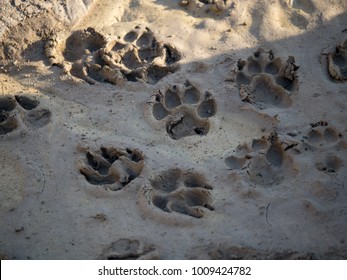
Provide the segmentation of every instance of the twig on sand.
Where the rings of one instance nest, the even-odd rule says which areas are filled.
[[[270,225],[268,218],[268,213],[269,207],[271,203],[272,202],[269,202],[266,208],[266,222]]]

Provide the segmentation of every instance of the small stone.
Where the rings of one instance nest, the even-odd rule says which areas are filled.
[[[23,225],[22,227],[19,227],[15,229],[15,232],[18,233],[24,230],[24,229]]]

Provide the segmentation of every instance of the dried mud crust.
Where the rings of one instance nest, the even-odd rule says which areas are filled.
[[[327,58],[328,60],[328,71],[331,78],[337,81],[343,81],[343,82],[347,81],[347,39],[346,41],[336,46],[335,51],[328,54]]]
[[[35,128],[37,129],[47,125],[51,120],[51,112],[47,109],[39,107],[39,101],[35,98],[24,95],[17,95],[13,96],[0,96],[0,135],[4,135],[13,132],[18,129],[22,125],[26,126],[29,128]]]
[[[291,146],[284,147],[277,134],[273,133],[268,137],[263,137],[260,139],[253,139],[252,144],[250,145],[244,144],[238,146],[234,154],[226,158],[225,161],[230,170],[243,174],[247,177],[250,183],[257,186],[268,187],[279,184],[284,180],[286,176],[295,176],[296,172],[293,167],[293,161],[291,156],[286,151],[289,147],[297,145],[292,143]]]
[[[106,248],[104,250],[99,259],[114,260],[127,260],[148,259],[153,259],[154,257],[153,253],[155,249],[153,245],[146,244],[138,240],[123,238],[119,239]]]
[[[63,67],[67,73],[78,78],[82,79],[91,84],[97,82],[106,82],[120,85],[127,81],[135,82],[142,81],[153,85],[166,76],[176,71],[179,67],[177,62],[182,58],[180,53],[173,45],[159,42],[151,30],[145,27],[136,26],[121,38],[114,40],[108,41],[104,35],[91,28],[81,31],[76,31],[69,36],[64,42],[60,42],[59,36],[53,33],[47,41],[45,48],[45,53],[51,64]]]
[[[186,7],[191,10],[196,11],[200,11],[206,14],[207,13],[212,12],[216,14],[220,14],[226,11],[234,6],[234,3],[230,0],[179,0],[178,3],[179,6]]]
[[[207,91],[203,93],[196,87],[187,80],[184,85],[175,85],[163,90],[159,90],[158,93],[154,94],[147,103],[148,110],[155,120],[165,125],[167,134],[174,140],[178,140],[184,137],[196,135],[207,135],[210,128],[210,124],[208,119],[216,114],[217,108],[213,94]]]
[[[132,149],[128,148],[124,150],[119,148],[111,147],[101,147],[100,149],[94,152],[95,151],[86,150],[86,162],[80,169],[80,173],[84,175],[86,179],[90,184],[97,185],[106,185],[110,190],[117,191],[122,189],[129,184],[129,183],[140,175],[144,166],[144,159],[141,151],[137,149]]]
[[[242,101],[252,104],[260,109],[264,109],[273,107],[278,108],[287,108],[293,105],[290,95],[298,89],[298,80],[297,71],[299,67],[295,64],[295,60],[293,56],[289,57],[286,63],[283,62],[281,58],[275,58],[272,51],[267,52],[260,48],[251,56],[247,60],[239,60],[237,64],[237,69],[231,80],[236,82],[239,88],[240,96]]]
[[[215,209],[212,205],[212,198],[210,192],[212,188],[201,174],[189,171],[185,172],[177,168],[175,169],[170,169],[163,172],[151,180],[151,184],[152,190],[150,194],[149,202],[161,210],[169,213],[174,212],[190,216],[196,218],[202,218],[204,215],[206,210],[212,211]]]

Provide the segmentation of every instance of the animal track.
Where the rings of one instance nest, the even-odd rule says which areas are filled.
[[[58,35],[52,34],[46,44],[45,48],[45,52],[52,65],[57,65],[62,67],[69,73],[74,76],[93,84],[97,81],[102,82],[108,82],[114,84],[121,84],[127,81],[143,81],[150,84],[154,84],[167,75],[176,71],[179,68],[177,62],[181,59],[181,55],[177,49],[170,44],[159,42],[150,29],[137,26],[121,38],[108,42],[105,36],[91,28],[81,31],[76,31],[66,39],[64,52],[59,51],[62,47],[58,39]]]
[[[311,124],[311,128],[308,133],[304,138],[304,139],[311,148],[322,148],[331,147],[337,145],[339,141],[343,139],[343,136],[339,131],[332,127],[328,126],[328,123],[324,121],[320,121],[320,122],[313,124]]]
[[[289,0],[288,6],[290,7],[292,11],[291,10],[290,20],[293,25],[301,29],[305,30],[308,26],[310,22],[310,18],[312,15],[316,10],[315,6],[312,2],[311,0]]]
[[[304,142],[310,150],[316,151],[317,149],[319,152],[319,158],[316,163],[315,166],[318,170],[327,173],[337,173],[343,163],[342,159],[341,159],[330,152],[326,153],[327,149],[328,150],[334,149],[340,153],[345,152],[339,149],[339,144],[343,142],[343,136],[336,128],[330,127],[326,121],[319,121],[319,122],[311,124],[311,128],[307,134],[304,138]]]
[[[235,154],[230,156],[225,159],[225,162],[229,169],[238,172],[245,172],[247,175],[251,183],[265,187],[281,183],[284,179],[286,173],[291,173],[293,165],[291,157],[287,153],[276,133],[272,133],[268,138],[263,137],[260,139],[254,139],[251,146],[245,144],[238,146]]]
[[[347,81],[347,39],[346,41],[336,46],[335,51],[331,53],[328,54],[328,71],[332,79],[336,80],[337,81]]]
[[[153,205],[165,212],[175,212],[197,218],[201,218],[205,215],[204,208],[213,211],[214,209],[212,205],[212,198],[209,191],[213,188],[206,183],[205,178],[200,174],[192,172],[184,172],[179,169],[169,169],[158,176],[151,180],[151,185],[153,189],[151,195],[151,201]]]
[[[32,128],[38,128],[42,127],[46,125],[50,122],[51,118],[51,113],[49,110],[42,108],[38,108],[39,104],[39,101],[30,97],[23,95],[17,95],[15,96],[4,96],[0,97],[0,135],[4,135],[12,132],[16,130],[21,125],[25,125]]]
[[[236,82],[240,89],[240,96],[243,101],[253,104],[260,109],[270,108],[268,107],[287,108],[293,104],[290,96],[293,91],[297,90],[298,86],[298,80],[296,72],[299,67],[295,65],[295,61],[294,57],[290,56],[285,64],[284,64],[280,58],[274,58],[272,51],[266,52],[260,48],[255,52],[253,56],[249,57],[247,61],[243,60],[239,60],[237,65],[238,69],[232,80]]]
[[[206,91],[204,95],[193,85],[188,81],[183,85],[175,85],[162,91],[159,91],[157,94],[153,95],[148,103],[153,116],[156,120],[165,124],[168,135],[173,139],[178,140],[184,137],[195,135],[204,135],[208,134],[210,126],[208,119],[216,114],[217,106],[214,98],[210,92]]]
[[[111,147],[101,147],[99,151],[93,152],[89,150],[85,152],[87,160],[85,165],[80,168],[80,173],[83,174],[88,182],[95,185],[108,185],[108,188],[114,191],[122,190],[126,186],[133,180],[139,176],[142,171],[144,164],[143,156],[140,150],[136,149],[122,149]]]
[[[156,251],[152,245],[145,244],[137,240],[125,239],[124,237],[123,239],[119,239],[111,244],[109,247],[105,249],[103,253],[100,257],[100,259],[115,260],[127,260],[146,259],[151,252]]]

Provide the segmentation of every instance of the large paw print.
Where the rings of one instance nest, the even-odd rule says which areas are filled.
[[[127,81],[143,81],[150,84],[154,84],[167,75],[174,72],[179,68],[177,63],[182,57],[175,47],[170,44],[163,43],[157,40],[152,31],[147,28],[137,26],[121,38],[108,42],[104,36],[93,29],[89,28],[83,31],[76,31],[70,37],[66,39],[65,50],[61,54],[59,45],[58,36],[54,33],[47,42],[45,50],[47,56],[52,64],[62,66],[69,73],[74,76],[93,84],[97,81],[102,82],[108,82],[114,84],[121,84]]]
[[[238,69],[233,80],[235,80],[240,89],[240,96],[242,101],[251,103],[260,109],[264,109],[272,107],[283,108],[287,108],[292,105],[292,101],[290,97],[291,93],[298,88],[298,80],[296,72],[299,67],[295,65],[294,57],[290,56],[285,64],[284,64],[280,58],[274,58],[272,51],[266,52],[262,49],[258,49],[253,56],[249,57],[247,61],[243,60],[238,60]]]
[[[127,150],[111,147],[101,147],[99,151],[93,152],[88,150],[86,153],[87,162],[80,169],[80,173],[83,174],[88,182],[95,185],[107,185],[108,188],[114,191],[122,190],[126,186],[133,180],[139,176],[142,171],[144,164],[143,155],[138,149],[125,149]]]
[[[212,190],[212,187],[206,183],[205,179],[201,174],[190,172],[184,172],[179,169],[170,169],[151,180],[151,185],[153,189],[151,195],[151,201],[153,205],[166,212],[175,212],[197,218],[203,218],[206,209],[213,211],[212,200],[211,194],[208,190]]]
[[[328,55],[328,71],[331,77],[332,78],[337,81],[347,81],[347,39],[346,41],[336,46],[335,51],[329,54]]]
[[[263,137],[260,139],[254,139],[251,146],[245,144],[238,146],[235,154],[230,156],[225,159],[225,162],[229,169],[247,175],[251,183],[265,187],[269,187],[280,183],[285,179],[285,174],[295,174],[295,173],[291,156],[286,153],[286,149],[282,144],[276,133],[272,133],[268,138]]]
[[[23,95],[18,95],[14,96],[4,96],[0,97],[0,135],[4,135],[12,132],[18,129],[20,126],[32,128],[38,128],[42,127],[46,125],[50,122],[51,117],[51,113],[48,109],[39,108],[39,101],[33,98]]]
[[[210,92],[206,92],[203,94],[193,85],[188,81],[183,85],[175,85],[152,96],[150,101],[147,103],[155,119],[165,125],[168,135],[173,139],[178,140],[184,137],[195,135],[204,135],[208,134],[210,126],[208,119],[216,114],[216,103],[214,98]]]

